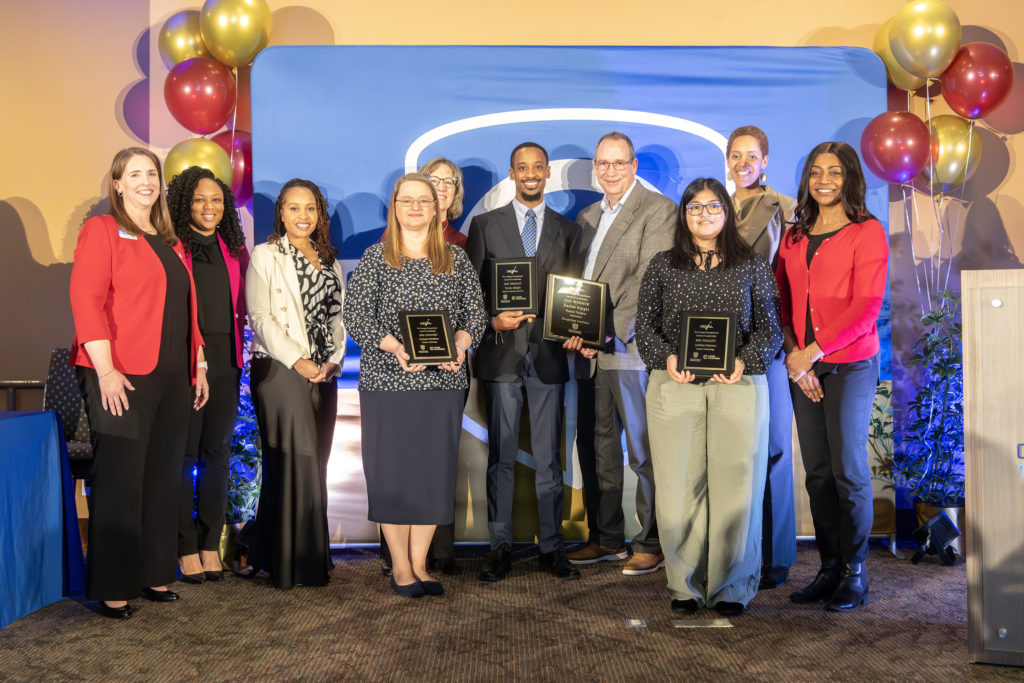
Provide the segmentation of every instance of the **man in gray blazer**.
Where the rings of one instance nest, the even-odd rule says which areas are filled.
[[[515,462],[519,447],[520,419],[525,400],[529,411],[539,525],[539,567],[559,578],[578,579],[581,573],[564,559],[561,529],[563,510],[563,472],[560,451],[564,387],[570,376],[565,348],[578,348],[579,338],[562,343],[543,340],[543,317],[521,311],[504,311],[494,316],[475,353],[474,376],[484,384],[488,422],[489,448],[487,479],[488,525],[492,549],[477,577],[483,581],[500,581],[509,574],[514,537],[512,519]],[[524,142],[511,151],[510,176],[515,185],[515,198],[508,204],[472,218],[465,251],[480,274],[486,302],[491,300],[493,284],[488,273],[493,259],[535,257],[537,300],[544,303],[547,274],[575,276],[579,274],[571,247],[577,242],[579,226],[545,205],[543,193],[550,170],[546,149],[535,143]]]
[[[642,529],[632,540],[633,555],[622,570],[626,576],[653,573],[664,565],[655,519],[653,467],[650,458],[645,403],[648,373],[637,351],[634,335],[637,300],[641,279],[652,256],[672,247],[678,208],[673,201],[644,187],[636,178],[638,163],[631,140],[623,133],[611,132],[599,139],[594,158],[595,175],[606,196],[599,202],[583,209],[576,219],[581,228],[578,258],[584,263],[583,278],[608,283],[611,307],[607,348],[595,354],[586,349],[577,355],[576,377],[578,388],[577,446],[590,531],[589,544],[567,556],[574,565],[627,558],[622,506],[623,476],[621,433],[625,429],[630,468],[637,474],[636,509]]]

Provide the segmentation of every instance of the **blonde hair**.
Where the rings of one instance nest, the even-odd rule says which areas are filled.
[[[410,173],[404,175],[396,181],[389,204],[385,234],[383,244],[383,255],[386,263],[392,268],[401,269],[403,258],[408,258],[402,251],[402,229],[397,217],[397,195],[402,184],[408,182],[417,182],[425,185],[429,190],[435,209],[428,229],[427,244],[427,254],[433,274],[449,273],[453,272],[453,260],[451,252],[444,240],[440,217],[437,211],[437,195],[434,186],[426,176],[418,173]]]
[[[446,218],[450,221],[457,219],[462,213],[463,209],[464,188],[463,187],[463,175],[461,169],[452,161],[444,157],[437,157],[427,162],[420,167],[418,173],[425,176],[429,176],[437,167],[443,165],[448,167],[453,173],[456,179],[456,186],[452,201],[448,209]]]
[[[160,160],[153,151],[140,147],[128,147],[116,153],[111,163],[108,193],[112,216],[121,228],[134,235],[142,235],[143,231],[128,214],[122,197],[115,188],[115,182],[122,179],[128,162],[135,156],[143,156],[152,161],[158,174],[158,197],[150,209],[150,221],[160,237],[171,247],[178,242],[170,217],[167,205]]]

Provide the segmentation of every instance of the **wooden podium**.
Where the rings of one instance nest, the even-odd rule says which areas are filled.
[[[972,662],[1024,666],[1024,270],[962,271],[961,275],[964,376],[968,607],[969,654]]]

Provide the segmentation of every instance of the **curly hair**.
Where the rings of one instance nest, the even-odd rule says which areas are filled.
[[[238,215],[235,198],[230,188],[217,178],[209,169],[192,166],[171,179],[167,188],[167,199],[173,230],[188,252],[192,252],[197,242],[196,233],[192,228],[191,213],[194,194],[201,179],[210,179],[217,183],[223,194],[224,209],[222,217],[216,229],[232,257],[238,258],[245,241]]]
[[[817,157],[823,154],[833,154],[840,160],[843,182],[841,192],[842,205],[846,215],[851,223],[861,223],[875,218],[868,210],[865,203],[866,183],[859,158],[855,150],[849,144],[842,142],[830,141],[821,143],[814,147],[808,155],[801,175],[793,226],[786,235],[794,244],[810,232],[820,214],[818,204],[810,194],[809,186],[810,178]]]
[[[293,178],[285,183],[281,189],[275,203],[273,230],[266,242],[280,246],[279,241],[286,235],[286,231],[281,214],[285,197],[290,190],[297,188],[304,188],[311,192],[315,201],[317,213],[317,225],[312,234],[310,239],[322,264],[327,267],[332,267],[337,255],[337,249],[330,243],[328,205],[322,193],[317,185],[311,181],[298,178]]]

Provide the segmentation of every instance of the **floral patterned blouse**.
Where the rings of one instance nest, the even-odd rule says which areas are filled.
[[[444,310],[449,313],[453,331],[465,330],[472,338],[472,346],[476,347],[488,323],[478,276],[463,249],[449,245],[453,260],[453,272],[433,275],[429,259],[405,259],[400,269],[391,268],[383,258],[383,244],[377,243],[367,249],[348,282],[343,313],[343,319],[348,333],[361,349],[359,389],[373,391],[430,390],[455,390],[468,388],[467,362],[457,373],[430,366],[425,371],[412,373],[403,370],[394,354],[379,349],[379,344],[389,333],[404,344],[399,322],[398,311]]]

